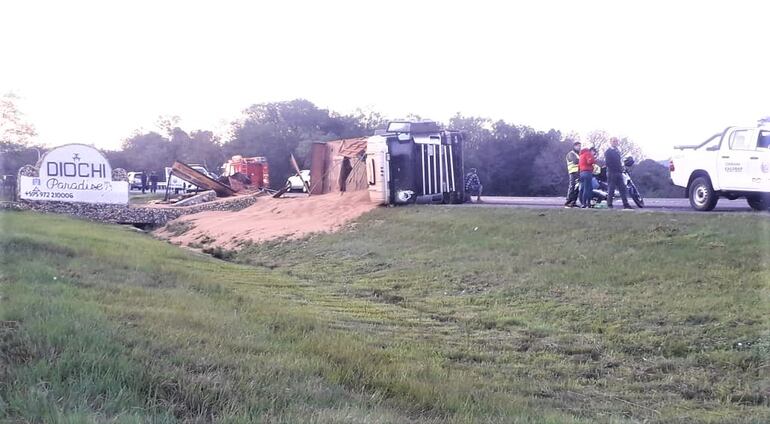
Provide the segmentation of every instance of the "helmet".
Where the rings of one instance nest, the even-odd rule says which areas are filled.
[[[633,166],[635,162],[634,158],[630,156],[629,156],[625,158],[624,162],[624,166],[629,167]]]

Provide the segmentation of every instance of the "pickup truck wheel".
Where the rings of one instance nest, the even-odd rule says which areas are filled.
[[[697,177],[692,183],[690,187],[689,196],[690,203],[692,208],[698,211],[708,211],[713,210],[716,205],[718,200],[718,196],[713,189],[708,179],[704,177]]]
[[[770,198],[763,196],[747,196],[747,202],[752,209],[758,211],[765,211],[770,210]]]

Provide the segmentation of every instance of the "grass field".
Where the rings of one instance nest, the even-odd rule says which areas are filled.
[[[165,191],[160,190],[155,193],[151,193],[149,192],[142,194],[141,191],[131,191],[129,198],[129,203],[139,205],[146,204],[152,201],[159,200],[163,199],[165,195]]]
[[[128,229],[33,213],[0,213],[2,269],[0,277],[0,421],[43,422],[468,422],[532,423],[655,422],[767,423],[770,413],[770,220],[760,215],[609,213],[437,207],[378,209],[339,233],[245,247],[227,263],[161,242]]]

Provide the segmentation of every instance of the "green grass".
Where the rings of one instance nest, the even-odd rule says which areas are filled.
[[[148,191],[143,194],[140,192],[129,192],[129,203],[134,204],[141,205],[146,204],[152,201],[164,199],[165,194],[165,190],[158,190],[155,194]]]
[[[770,421],[770,225],[763,216],[736,214],[636,214],[437,207],[377,209],[339,233],[251,246],[225,256],[240,263],[225,262],[184,250],[119,227],[94,224],[63,217],[15,212],[0,213],[0,264],[0,420],[43,422],[552,422],[729,422],[762,423]]]

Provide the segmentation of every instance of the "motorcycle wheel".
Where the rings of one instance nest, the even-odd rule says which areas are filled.
[[[631,197],[635,203],[639,208],[644,208],[644,200],[643,198],[634,185],[633,184],[629,186],[629,193]]]

